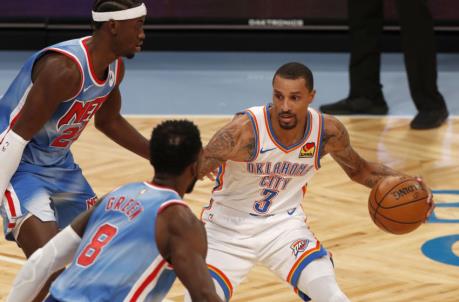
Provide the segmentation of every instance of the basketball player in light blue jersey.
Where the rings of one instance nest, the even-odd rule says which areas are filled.
[[[7,239],[16,241],[28,257],[74,219],[80,213],[92,206],[96,199],[93,191],[73,159],[70,149],[71,144],[76,140],[94,115],[96,127],[118,144],[145,158],[149,158],[148,141],[120,115],[121,101],[119,87],[124,75],[124,65],[121,57],[133,57],[140,49],[145,37],[143,26],[146,13],[145,5],[139,0],[96,0],[93,7],[94,32],[92,36],[60,43],[43,49],[29,58],[0,100],[0,180],[1,212]]]
[[[143,27],[146,11],[145,5],[139,0],[97,0],[93,6],[94,34],[90,36],[60,43],[43,49],[29,58],[0,100],[0,190],[4,228],[7,239],[16,241],[28,257],[74,219],[80,213],[92,206],[96,196],[72,158],[70,146],[79,136],[94,115],[97,128],[118,144],[145,158],[149,158],[148,141],[120,115],[121,99],[119,87],[124,75],[124,65],[121,57],[133,57],[140,49],[145,37]]]
[[[165,121],[153,130],[150,148],[155,175],[152,182],[133,183],[122,186],[107,194],[98,204],[89,211],[80,215],[74,222],[32,255],[18,275],[7,301],[15,302],[30,301],[50,274],[71,263],[52,285],[48,302],[57,301],[74,302],[95,301],[99,302],[136,301],[161,301],[169,290],[177,276],[189,291],[193,301],[221,301],[216,292],[205,262],[207,250],[206,232],[202,224],[193,214],[182,198],[185,193],[190,193],[197,178],[197,161],[202,149],[202,145],[198,128],[191,121]]]

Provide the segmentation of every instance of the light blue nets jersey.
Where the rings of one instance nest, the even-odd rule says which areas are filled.
[[[69,149],[71,145],[79,136],[91,118],[102,105],[118,81],[119,59],[110,64],[107,75],[106,80],[102,81],[96,77],[87,49],[87,43],[91,36],[79,39],[66,41],[46,48],[32,55],[23,66],[14,80],[0,100],[0,140],[15,123],[25,102],[32,85],[32,70],[35,63],[43,54],[50,51],[64,54],[75,62],[79,68],[82,76],[82,82],[79,92],[72,98],[61,103],[54,114],[31,140],[26,147],[18,171],[34,169],[28,166],[57,166],[67,168],[73,165],[73,159]]]
[[[133,183],[121,187],[107,195],[93,213],[86,228],[84,236],[72,263],[51,286],[51,293],[54,298],[60,301],[77,302],[92,301],[161,301],[170,289],[176,277],[172,267],[163,259],[158,250],[155,232],[157,214],[169,205],[178,203],[185,205],[178,194],[174,191],[146,183]]]

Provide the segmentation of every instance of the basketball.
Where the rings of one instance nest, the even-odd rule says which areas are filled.
[[[380,229],[393,234],[403,234],[411,232],[420,226],[424,221],[430,206],[427,202],[429,194],[428,190],[418,181],[414,177],[394,176],[389,176],[380,180],[373,188],[370,193],[368,205],[370,215],[373,221]]]

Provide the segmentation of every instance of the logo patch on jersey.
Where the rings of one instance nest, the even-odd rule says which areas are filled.
[[[261,154],[271,151],[277,148],[275,148],[274,146],[274,148],[266,149],[261,148],[260,151]]]
[[[112,87],[114,85],[115,79],[114,73],[111,69],[109,72],[108,78],[109,76],[109,86]]]
[[[51,142],[50,146],[61,148],[67,148],[77,139],[89,121],[107,99],[107,95],[93,100],[85,101],[75,100],[64,115],[59,120],[56,126],[59,133],[55,139]]]
[[[315,144],[314,142],[311,142],[307,143],[302,147],[300,151],[299,158],[311,158],[314,156],[315,150]]]
[[[59,120],[57,124],[58,131],[62,126],[66,125],[77,124],[82,124],[86,125],[92,117],[98,110],[100,108],[107,98],[107,96],[102,97],[98,98],[89,101],[85,101],[75,100],[71,107],[67,111]]]
[[[97,200],[97,196],[93,196],[95,197],[92,197],[86,200],[87,209],[90,209],[91,208],[96,204]]]
[[[287,211],[288,215],[292,215],[294,212],[295,214],[296,208],[297,207],[289,209]]]
[[[295,240],[290,246],[293,252],[293,254],[295,257],[295,259],[298,255],[300,253],[305,251],[309,243],[309,240],[305,239],[297,239],[299,240]]]

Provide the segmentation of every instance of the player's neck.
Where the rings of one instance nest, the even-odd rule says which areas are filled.
[[[106,74],[108,66],[116,59],[116,55],[110,51],[110,45],[109,41],[105,41],[105,36],[95,33],[90,39],[86,41],[88,52],[88,56],[89,56],[96,75],[99,79],[103,79],[107,76]]]
[[[289,129],[285,129],[280,126],[279,121],[271,115],[271,125],[274,133],[277,139],[285,146],[290,146],[295,144],[301,141],[304,137],[305,132],[307,123],[307,120],[302,123],[299,122],[295,128]]]
[[[176,191],[182,198],[184,195],[185,191],[186,190],[181,188],[180,183],[176,178],[172,178],[160,175],[155,175],[151,183],[154,185],[165,188],[170,189]]]

